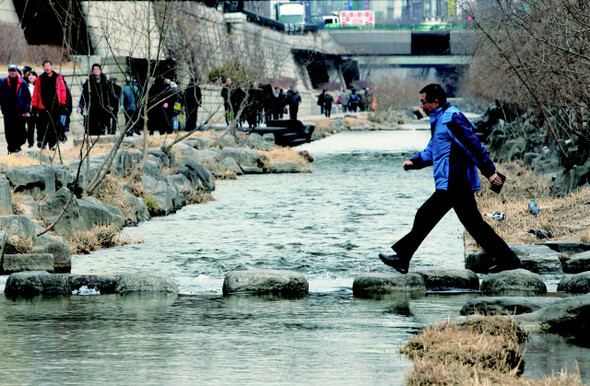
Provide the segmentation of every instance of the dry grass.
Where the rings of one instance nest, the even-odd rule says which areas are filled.
[[[68,237],[67,239],[72,254],[88,254],[93,251],[103,248],[108,248],[142,242],[141,240],[122,239],[119,234],[118,230],[114,227],[110,225],[98,225],[87,231],[76,232]]]
[[[309,122],[315,126],[314,133],[321,139],[333,134],[337,131],[332,124],[332,119],[325,117],[312,120]]]
[[[198,204],[210,202],[215,200],[211,193],[201,189],[193,189],[195,190],[180,192],[186,197],[187,205],[194,204]]]
[[[9,168],[13,167],[26,166],[39,165],[40,163],[38,159],[27,156],[21,153],[17,154],[13,154],[0,156],[0,164],[5,163]],[[0,166],[0,171],[4,169]]]
[[[103,203],[111,205],[121,209],[124,213],[128,213],[130,209],[130,205],[126,199],[124,189],[120,186],[119,182],[120,180],[113,176],[109,174],[103,179],[101,183],[95,191],[93,196]]]
[[[569,375],[562,371],[559,377],[548,377],[537,381],[518,377],[517,373],[521,366],[522,356],[519,345],[529,339],[529,333],[518,325],[513,319],[499,316],[487,317],[478,316],[462,323],[442,322],[426,328],[415,338],[408,342],[400,351],[410,356],[415,362],[413,371],[406,376],[407,385],[471,385],[475,384],[484,385],[581,385],[580,374]]]
[[[8,236],[5,248],[4,253],[9,254],[28,254],[32,252],[33,248],[33,236],[27,237],[22,237],[18,235],[13,235]]]
[[[551,190],[552,182],[536,175],[532,171],[525,168],[518,162],[510,162],[497,165],[499,171],[507,176],[507,181],[500,195],[493,193],[488,187],[489,183],[485,177],[481,176],[482,184],[482,190],[476,195],[480,212],[485,213],[500,211],[506,214],[506,220],[496,221],[484,215],[485,219],[504,240],[510,243],[534,243],[540,241],[535,235],[526,232],[530,229],[547,229],[552,235],[552,241],[569,242],[584,242],[590,239],[590,205],[586,205],[590,198],[590,188],[582,187],[576,192],[564,197],[553,197]],[[540,213],[534,216],[528,212],[528,203],[534,197],[540,209]],[[471,248],[474,243],[471,238],[466,237],[467,245]]]
[[[272,162],[296,162],[303,167],[307,167],[307,162],[305,158],[295,150],[289,147],[278,147],[272,149],[268,151],[256,150],[262,155],[263,161]]]

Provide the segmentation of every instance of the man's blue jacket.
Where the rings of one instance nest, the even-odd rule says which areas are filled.
[[[496,169],[485,148],[473,132],[474,124],[468,119],[456,108],[447,102],[444,106],[430,113],[431,131],[431,138],[426,148],[411,159],[414,169],[419,169],[432,165],[435,184],[437,190],[445,190],[466,189],[477,190],[481,188],[477,170],[477,166],[485,176],[489,177],[494,174]]]

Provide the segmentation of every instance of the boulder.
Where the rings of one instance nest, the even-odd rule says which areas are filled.
[[[228,157],[232,157],[238,164],[243,170],[245,166],[246,167],[255,167],[262,168],[262,163],[260,154],[256,151],[249,149],[243,148],[227,147],[222,150],[221,155],[222,158]]]
[[[567,293],[578,294],[583,294],[590,293],[590,271],[588,271],[568,276],[562,279],[558,285],[557,290],[562,291]]]
[[[535,245],[523,244],[509,244],[509,247],[514,251],[521,261],[524,268],[532,272],[545,274],[550,273],[562,273],[562,268],[560,258],[561,254],[542,244]],[[477,273],[487,273],[487,269],[493,264],[493,258],[484,251],[472,253],[466,256],[466,260],[465,267]]]
[[[554,181],[553,188],[554,193],[559,196],[563,196],[574,190],[579,186],[587,181],[590,170],[590,158],[582,165],[574,165],[570,170],[564,171],[560,174],[559,173],[557,177]]]
[[[515,269],[517,270],[504,271],[499,273],[487,275],[481,282],[481,290],[485,295],[500,296],[539,296],[547,293],[547,288],[541,276],[523,269]]]
[[[4,254],[4,253],[7,241],[8,241],[8,234],[4,231],[1,228],[0,231],[0,262]]]
[[[204,137],[196,137],[198,138],[194,138],[194,142],[192,146],[199,150],[208,149],[213,142],[214,141],[212,138]],[[189,139],[193,140],[193,137]]]
[[[176,174],[172,175],[169,175],[168,178],[169,183],[173,184],[175,186],[176,190],[182,194],[186,192],[192,191],[194,188],[188,178],[186,177],[182,174]]]
[[[210,192],[215,189],[215,182],[214,177],[211,172],[204,167],[200,164],[196,162],[189,159],[181,159],[181,163],[183,164],[186,169],[179,167],[179,172],[189,179],[193,185],[196,184],[195,177],[200,181],[199,186],[194,187],[203,187],[206,191]]]
[[[231,157],[225,157],[220,163],[220,168],[226,171],[234,172],[237,175],[242,175],[244,174],[242,170],[235,160]]]
[[[430,270],[422,270],[415,273],[419,274],[424,280],[427,290],[432,291],[465,290],[479,291],[479,277],[472,271],[465,269],[432,269]]]
[[[75,274],[70,276],[70,286],[72,291],[78,290],[84,286],[98,290],[102,294],[116,294],[116,289],[121,277],[121,275],[110,273],[104,273],[102,274]]]
[[[219,167],[218,162],[221,159],[219,150],[215,149],[206,149],[202,150],[197,150],[194,161],[192,158],[186,158],[201,165],[209,171],[213,173],[219,171]],[[183,160],[181,163],[184,165],[187,163]]]
[[[134,158],[132,152],[125,149],[119,149],[116,154],[110,169],[110,173],[118,177],[124,176],[127,171],[133,166],[134,162]]]
[[[15,192],[21,192],[40,198],[45,195],[55,193],[55,181],[56,179],[54,170],[51,166],[43,165],[36,165],[30,166],[13,167],[3,171],[4,174],[10,182]]]
[[[582,295],[568,298],[543,308],[535,312],[517,317],[518,322],[528,323],[533,322],[540,324],[547,330],[568,337],[573,338],[577,345],[586,346],[590,344],[590,334],[587,333],[590,328],[590,294]]]
[[[245,271],[234,271],[230,272],[225,275],[222,289],[224,295],[243,293],[278,295],[286,297],[295,297],[308,295],[309,289],[309,283],[302,274],[296,272],[279,270],[249,270]]]
[[[155,158],[154,156],[150,156],[150,157],[146,163],[142,172],[143,175],[151,177],[155,179],[161,178],[162,174],[161,169],[161,164],[158,163],[159,159],[160,158]]]
[[[174,156],[171,152],[168,156],[163,150],[159,149],[150,149],[148,153],[149,153],[150,159],[157,159],[158,168],[162,166],[167,167],[174,164],[175,163]]]
[[[286,162],[272,161],[274,162],[270,162],[270,172],[273,173],[297,173],[301,172],[301,166],[299,163],[295,162]]]
[[[125,221],[127,225],[135,225],[141,221],[150,219],[149,211],[147,207],[143,198],[139,198],[135,196],[127,190],[124,191],[126,201],[129,203],[129,208],[126,212]]]
[[[13,215],[12,202],[12,194],[9,180],[4,175],[0,174],[0,216]]]
[[[71,271],[71,253],[70,248],[64,238],[52,232],[49,232],[35,238],[32,252],[37,254],[44,253],[48,253],[53,255],[53,271],[57,273],[67,273]]]
[[[244,174],[263,174],[264,172],[263,167],[249,166],[240,165],[241,168]]]
[[[353,292],[354,296],[365,297],[371,297],[377,295],[384,295],[402,292],[409,292],[426,293],[426,285],[423,278],[418,274],[411,273],[403,275],[395,273],[365,273],[355,277],[353,284]]]
[[[81,228],[78,230],[90,230],[94,227],[100,225],[111,225],[113,222],[113,217],[107,208],[99,201],[92,202],[91,200],[80,199],[76,199],[79,208]]]
[[[106,203],[102,202],[96,198],[91,196],[86,196],[81,199],[95,206],[107,211],[111,216],[111,220],[110,224],[119,229],[121,229],[125,224],[125,217],[123,211],[117,207]],[[82,216],[84,214],[81,212]]]
[[[141,178],[142,184],[145,191],[152,195],[155,205],[150,208],[148,205],[151,215],[165,215],[171,213],[174,209],[173,199],[177,193],[175,190],[171,190],[167,182],[167,178],[160,179],[159,181],[148,175],[142,175]]]
[[[73,198],[70,200],[70,190],[64,187],[59,190],[51,197],[40,202],[39,203],[39,216],[43,222],[44,226],[48,226],[57,220],[62,213],[63,210],[68,204],[67,209],[55,226],[54,229],[57,233],[64,235],[71,234],[78,230],[89,230],[80,217],[80,210],[77,199]]]
[[[54,258],[52,254],[46,253],[40,254],[5,254],[1,260],[0,274],[9,274],[26,271],[46,271],[52,273],[54,270]]]
[[[11,216],[0,216],[0,228],[4,231],[9,235],[16,235],[22,238],[30,238],[34,239],[36,236],[36,226],[30,218],[26,216],[22,215],[15,215]]]
[[[56,180],[56,189],[58,190],[65,186],[67,188],[79,197],[82,194],[84,189],[83,188],[85,184],[85,176],[81,172],[76,180],[77,170],[70,166],[63,164],[58,164],[53,166],[55,172]]]
[[[176,282],[170,277],[166,275],[141,272],[135,273],[121,274],[115,290],[116,294],[145,293],[163,293],[176,294],[179,292]]]
[[[21,214],[26,216],[30,218],[38,218],[38,205],[32,196],[28,195],[20,195],[18,203],[18,208]]]
[[[460,311],[461,315],[515,315],[533,312],[562,300],[562,299],[554,297],[527,297],[510,296],[506,297],[479,297],[471,299],[464,305]]]
[[[45,271],[32,271],[30,272],[22,272],[11,274],[7,279],[4,291],[7,297],[13,298],[20,297],[31,297],[39,295],[55,296],[58,295],[71,295],[71,290],[68,274],[51,274]]]
[[[563,271],[566,273],[578,273],[588,271],[590,271],[590,250],[585,252],[579,253],[571,256],[571,258],[563,262]]]
[[[572,255],[587,251],[590,251],[590,244],[569,242],[552,242],[549,241],[540,243],[536,245],[544,245],[557,252],[564,253]]]

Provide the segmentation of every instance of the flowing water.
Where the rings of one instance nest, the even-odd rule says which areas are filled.
[[[376,256],[409,230],[416,210],[434,190],[430,169],[404,173],[400,163],[428,142],[429,131],[410,130],[343,133],[304,146],[316,159],[311,174],[244,176],[235,181],[219,181],[214,195],[217,201],[185,207],[173,215],[155,219],[125,230],[126,235],[144,242],[73,257],[72,273],[149,271],[171,275],[179,285],[181,296],[74,296],[54,299],[10,300],[0,297],[0,384],[312,384],[404,384],[404,374],[413,364],[398,353],[398,349],[425,325],[457,315],[463,304],[477,293],[433,294],[417,297],[399,296],[378,301],[352,297],[351,285],[357,273],[390,271]],[[223,275],[233,269],[291,269],[303,273],[310,282],[310,297],[293,300],[251,296],[221,296]],[[583,362],[590,351],[571,345],[556,336],[537,333],[527,347],[525,375],[534,379],[565,367],[572,369],[577,358],[585,381],[590,380],[590,365]],[[453,212],[445,217],[420,248],[412,262],[412,269],[434,267],[463,267],[462,227]]]

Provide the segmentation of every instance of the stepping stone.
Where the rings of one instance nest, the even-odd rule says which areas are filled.
[[[504,296],[539,296],[547,293],[547,288],[541,276],[523,269],[515,269],[517,270],[504,271],[499,273],[487,275],[481,282],[481,290],[485,295]]]
[[[415,272],[423,277],[427,290],[432,291],[466,290],[477,291],[479,290],[479,278],[473,271],[465,269],[432,269]]]
[[[254,294],[259,295],[263,294],[276,295],[287,297],[295,297],[304,296],[309,293],[309,284],[303,275],[297,272],[282,270],[248,270],[246,271],[233,271],[226,274],[224,279],[222,291],[224,295],[237,294]]]
[[[409,273],[404,275],[395,273],[364,273],[356,277],[353,283],[353,292],[354,296],[365,297],[371,297],[377,295],[393,294],[406,292],[413,293],[418,293],[422,294],[426,292],[426,285],[421,275],[413,273]]]
[[[588,272],[584,272],[566,277],[558,284],[557,290],[562,291],[567,293],[578,294],[583,294],[590,293],[590,271]]]

